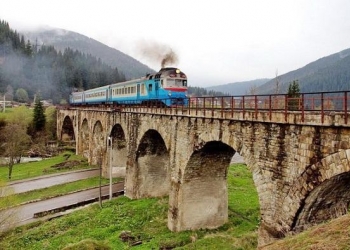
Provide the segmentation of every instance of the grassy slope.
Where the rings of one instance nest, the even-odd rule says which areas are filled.
[[[99,185],[99,177],[94,177],[67,183],[62,184],[58,185],[55,185],[51,187],[40,189],[12,195],[11,199],[7,202],[0,202],[0,210],[9,207],[20,205],[20,204],[32,201],[42,200],[63,195],[77,191],[100,186]],[[104,185],[109,183],[109,179],[102,178],[101,184]],[[120,178],[114,178],[113,183],[121,180]]]
[[[17,180],[36,177],[46,174],[50,174],[54,173],[71,171],[75,169],[80,169],[91,168],[83,157],[76,155],[71,152],[66,152],[57,156],[47,159],[41,160],[43,161],[25,163],[15,164],[13,167],[12,177],[11,181]],[[57,170],[50,167],[54,165],[60,163],[65,162],[68,155],[69,155],[68,161],[76,160],[81,161],[80,165],[75,167],[72,169],[67,169]],[[8,171],[8,167],[3,165],[0,169],[0,180],[7,181]]]
[[[341,250],[350,249],[350,215],[348,214],[343,216],[326,223],[318,225],[313,227],[308,230],[296,235],[287,237],[285,239],[275,242],[275,243],[265,247],[261,250],[291,250],[289,249],[298,250]]]
[[[102,244],[113,249],[129,249],[132,242],[143,241],[140,245],[133,246],[132,249],[161,249],[179,247],[176,249],[255,249],[257,241],[256,229],[258,224],[258,218],[259,210],[257,194],[250,174],[244,165],[235,165],[230,167],[228,180],[229,190],[229,222],[217,230],[206,230],[188,231],[176,233],[167,230],[167,220],[168,202],[167,198],[155,199],[157,198],[135,200],[131,200],[125,197],[118,198],[104,203],[102,211],[96,204],[60,218],[44,223],[39,222],[31,226],[25,226],[11,231],[4,235],[0,245],[0,249],[61,249],[70,244],[79,244],[69,249],[81,249],[79,241],[88,242],[92,244]],[[119,236],[124,230],[130,241],[123,242]],[[88,239],[92,239],[92,243]]]

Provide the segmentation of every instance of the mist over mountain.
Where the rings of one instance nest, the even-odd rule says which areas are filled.
[[[63,29],[43,28],[33,31],[23,31],[24,36],[29,39],[33,46],[48,45],[54,46],[57,50],[64,51],[65,48],[69,48],[100,58],[105,63],[113,67],[117,67],[119,71],[123,73],[127,79],[139,78],[148,73],[154,73],[155,71],[144,64],[116,49],[110,47],[100,42],[81,34]]]
[[[295,80],[299,82],[301,92],[321,92],[350,90],[350,49],[346,49],[337,53],[321,58],[302,67],[282,75],[278,75],[272,79],[258,79],[249,81],[237,82],[203,88],[203,91],[195,90],[197,92],[202,92],[221,93],[232,95],[259,94],[264,94],[287,93],[289,84]],[[52,45],[57,49],[62,51],[69,46],[72,49],[81,51],[83,53],[90,54],[99,58],[105,63],[113,67],[117,67],[120,72],[125,75],[126,79],[137,78],[143,76],[147,73],[154,73],[155,71],[133,58],[117,50],[78,33],[60,29],[42,29],[36,31],[26,32],[22,33],[32,42],[33,46],[45,44],[46,45]]]
[[[289,84],[295,80],[299,82],[300,89],[302,93],[315,92],[320,92],[339,91],[350,90],[350,48],[339,52],[319,59],[306,65],[306,66],[279,76],[258,87],[257,93],[262,94],[287,93]],[[279,83],[279,88],[276,87],[277,80]]]
[[[270,80],[271,79],[257,79],[255,80],[247,81],[230,83],[222,85],[208,87],[205,89],[220,92],[230,95],[238,95],[255,94],[251,92],[254,92],[260,85],[264,84]]]

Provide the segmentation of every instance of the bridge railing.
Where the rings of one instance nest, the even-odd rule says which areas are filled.
[[[314,122],[324,124],[326,116],[335,115],[339,116],[338,120],[342,124],[348,124],[348,120],[350,104],[350,91],[339,91],[335,92],[302,93],[296,96],[289,96],[286,94],[260,95],[254,95],[203,97],[190,97],[184,100],[178,99],[151,100],[145,101],[141,104],[134,101],[129,101],[116,104],[108,104],[98,108],[103,109],[124,112],[151,113],[157,113],[171,115],[191,116],[200,117],[229,119],[252,120],[268,121],[277,120],[281,122],[287,122],[292,119],[296,119],[301,122],[309,122],[310,118]],[[167,106],[163,103],[172,103],[173,105]]]

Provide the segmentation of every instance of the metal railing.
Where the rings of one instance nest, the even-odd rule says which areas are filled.
[[[322,125],[326,115],[335,114],[342,116],[342,120],[344,124],[348,124],[348,115],[350,104],[350,91],[333,92],[303,93],[296,97],[291,97],[286,94],[260,95],[223,96],[209,97],[192,97],[182,100],[168,98],[168,99],[149,100],[141,102],[131,101],[127,101],[119,103],[99,105],[98,108],[112,111],[162,114],[188,116],[212,117],[226,119],[234,119],[238,117],[245,118],[247,113],[252,118],[257,119],[263,113],[271,122],[273,114],[277,113],[284,116],[284,120],[287,121],[290,114],[297,114],[303,123],[308,115],[319,115]],[[173,105],[167,106],[163,103],[169,103],[169,99],[172,100]]]

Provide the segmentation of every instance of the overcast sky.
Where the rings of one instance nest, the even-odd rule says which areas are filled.
[[[322,57],[350,48],[350,0],[180,0],[176,1],[162,0],[102,0],[98,1],[50,0],[0,0],[0,19],[7,21],[13,29],[20,30],[40,25],[70,30],[90,37],[127,54],[156,70],[160,69],[160,62],[151,61],[138,50],[139,43],[156,43],[170,48],[179,56],[177,66],[187,74],[190,85],[204,87],[260,78],[274,78],[277,71],[280,75],[299,68]]]

